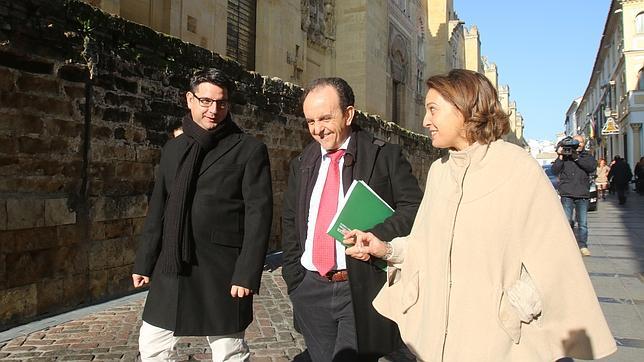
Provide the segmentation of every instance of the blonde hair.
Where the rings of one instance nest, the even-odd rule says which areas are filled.
[[[472,143],[476,142],[487,144],[500,138],[510,131],[509,116],[503,110],[498,98],[497,91],[487,78],[479,73],[463,69],[454,69],[446,75],[438,75],[430,77],[426,83],[428,90],[433,89],[440,93],[443,98],[455,106],[463,116],[467,140]]]

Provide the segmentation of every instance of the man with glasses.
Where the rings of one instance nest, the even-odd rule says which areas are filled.
[[[379,357],[390,353],[402,345],[396,325],[376,312],[371,303],[386,281],[386,272],[381,268],[383,260],[373,259],[366,262],[351,258],[345,258],[344,245],[325,234],[339,202],[354,180],[363,180],[395,210],[393,215],[374,227],[370,231],[387,241],[410,232],[422,195],[409,163],[403,155],[400,146],[377,139],[354,124],[354,94],[347,82],[340,78],[320,78],[304,90],[303,111],[313,140],[291,164],[287,190],[284,197],[282,245],[284,252],[282,273],[292,302],[295,326],[303,334],[310,357],[314,362],[339,361],[376,361]]]
[[[241,130],[233,121],[229,111],[229,100],[234,84],[220,71],[209,69],[195,73],[185,98],[190,112],[182,121],[183,134],[167,142],[163,149],[158,173],[134,266],[132,277],[134,286],[141,287],[149,283],[150,287],[143,314],[139,340],[142,361],[178,361],[176,347],[178,336],[206,336],[212,350],[212,361],[249,361],[249,351],[244,339],[244,331],[252,321],[252,297],[259,289],[272,219],[272,194],[268,152],[264,144]]]

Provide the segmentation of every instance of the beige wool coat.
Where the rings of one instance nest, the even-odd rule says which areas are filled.
[[[389,268],[389,280],[373,302],[376,310],[399,324],[403,339],[420,361],[553,361],[565,356],[584,359],[596,359],[615,352],[616,346],[601,310],[572,232],[556,194],[544,172],[529,154],[515,145],[499,140],[487,145],[474,144],[462,152],[454,152],[434,162],[430,168],[424,197],[409,236],[392,240],[395,256],[403,262]],[[506,292],[520,277],[522,265],[528,272],[541,303],[541,314],[528,323],[522,322],[516,310],[510,303]]]

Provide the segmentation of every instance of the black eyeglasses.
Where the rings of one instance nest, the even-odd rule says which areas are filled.
[[[198,101],[201,106],[204,107],[208,108],[209,107],[214,103],[216,104],[216,108],[220,109],[224,109],[228,107],[229,102],[227,99],[215,100],[205,97],[198,97],[195,93],[191,92],[190,92]]]

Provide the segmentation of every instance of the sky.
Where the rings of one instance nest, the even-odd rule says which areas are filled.
[[[543,0],[537,1],[503,0],[484,1],[480,0],[453,0],[454,9],[467,28],[477,25],[481,42],[481,54],[497,65],[499,84],[508,84],[510,89],[510,99],[516,101],[518,110],[524,118],[524,139],[554,140],[557,133],[564,130],[565,114],[573,100],[583,95],[589,82],[610,5],[610,0]]]

